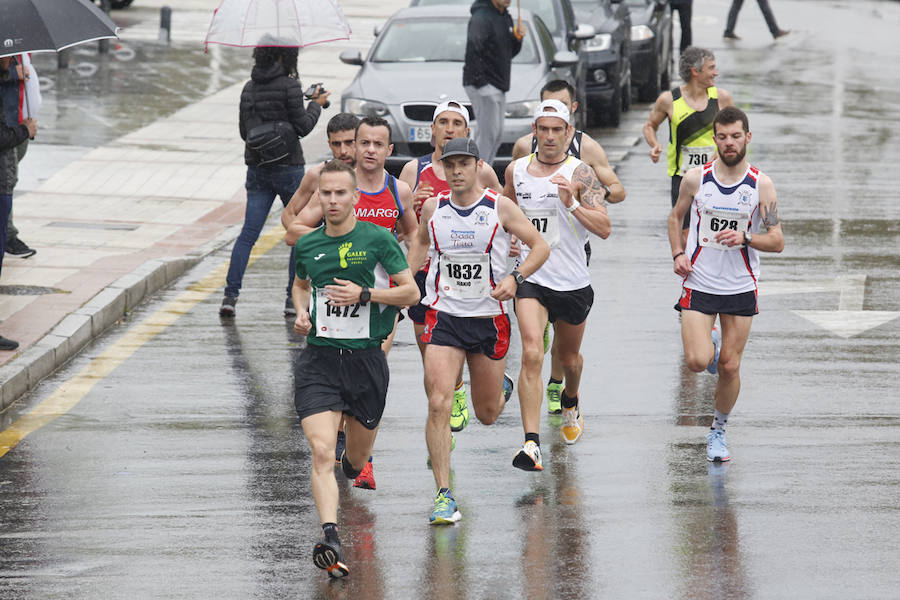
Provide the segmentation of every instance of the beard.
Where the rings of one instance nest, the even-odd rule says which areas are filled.
[[[746,149],[746,145],[732,158],[729,158],[724,155],[720,155],[720,158],[725,165],[729,167],[732,167],[740,163],[745,157],[747,148]]]

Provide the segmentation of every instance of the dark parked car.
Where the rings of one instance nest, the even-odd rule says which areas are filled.
[[[573,83],[576,90],[576,99],[582,107],[587,107],[589,99],[587,93],[590,82],[588,78],[589,56],[586,52],[586,45],[594,36],[594,30],[586,25],[577,23],[571,0],[520,0],[508,10],[515,21],[517,17],[518,5],[540,18],[550,33],[558,51],[569,51],[576,52],[580,59]],[[440,4],[456,4],[470,7],[473,0],[411,0],[410,6],[428,6]],[[587,124],[586,110],[576,113],[576,127],[583,129]]]
[[[589,123],[615,126],[619,124],[622,112],[627,111],[631,103],[631,22],[628,7],[619,0],[571,0],[578,20],[594,27],[596,35],[585,43],[582,54],[586,56],[588,73],[587,82],[587,114]]]
[[[631,11],[631,68],[632,84],[637,90],[637,96],[640,101],[651,102],[655,101],[661,91],[668,89],[672,85],[671,77],[674,72],[673,59],[672,15],[668,0],[625,0]]]
[[[339,55],[342,62],[363,67],[341,96],[341,110],[362,116],[373,115],[383,117],[391,124],[394,149],[387,161],[388,170],[396,174],[409,158],[433,152],[430,127],[435,107],[450,98],[464,102],[472,115],[462,83],[462,74],[469,16],[468,6],[446,5],[406,8],[395,13],[380,31],[365,61],[358,50],[346,50]],[[534,112],[539,104],[539,90],[551,79],[565,79],[571,83],[580,59],[573,51],[558,51],[550,34],[540,18],[523,9],[522,19],[530,34],[525,37],[521,51],[512,61],[511,88],[507,94],[507,110],[503,134],[494,167],[503,168],[509,162],[514,141],[530,131]],[[474,131],[479,126],[476,114],[469,127]],[[440,43],[426,43],[422,40],[440,40]]]

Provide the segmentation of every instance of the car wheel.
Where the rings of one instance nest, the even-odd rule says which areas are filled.
[[[639,100],[645,102],[652,102],[656,100],[660,93],[661,89],[661,79],[659,70],[659,57],[655,56],[650,66],[647,82],[639,87],[638,94]]]

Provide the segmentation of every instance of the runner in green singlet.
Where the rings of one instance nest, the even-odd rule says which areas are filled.
[[[353,208],[359,199],[355,171],[338,159],[325,164],[320,173],[318,196],[326,224],[303,237],[294,246],[296,272],[291,297],[297,313],[294,330],[307,337],[307,345],[296,362],[294,403],[312,454],[311,488],[325,538],[314,547],[313,560],[317,567],[325,569],[331,577],[343,577],[350,572],[343,560],[337,529],[338,490],[333,468],[338,428],[342,417],[346,415],[346,448],[341,458],[342,469],[347,478],[355,479],[366,464],[371,453],[385,404],[389,374],[381,343],[393,330],[398,307],[414,304],[419,301],[419,293],[398,243],[391,233],[378,225],[357,220]],[[383,269],[397,285],[387,288],[374,288],[377,269]]]

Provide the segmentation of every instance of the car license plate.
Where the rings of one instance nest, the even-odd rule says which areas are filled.
[[[431,126],[417,126],[415,127],[410,127],[408,141],[413,142],[430,142],[432,137]]]

